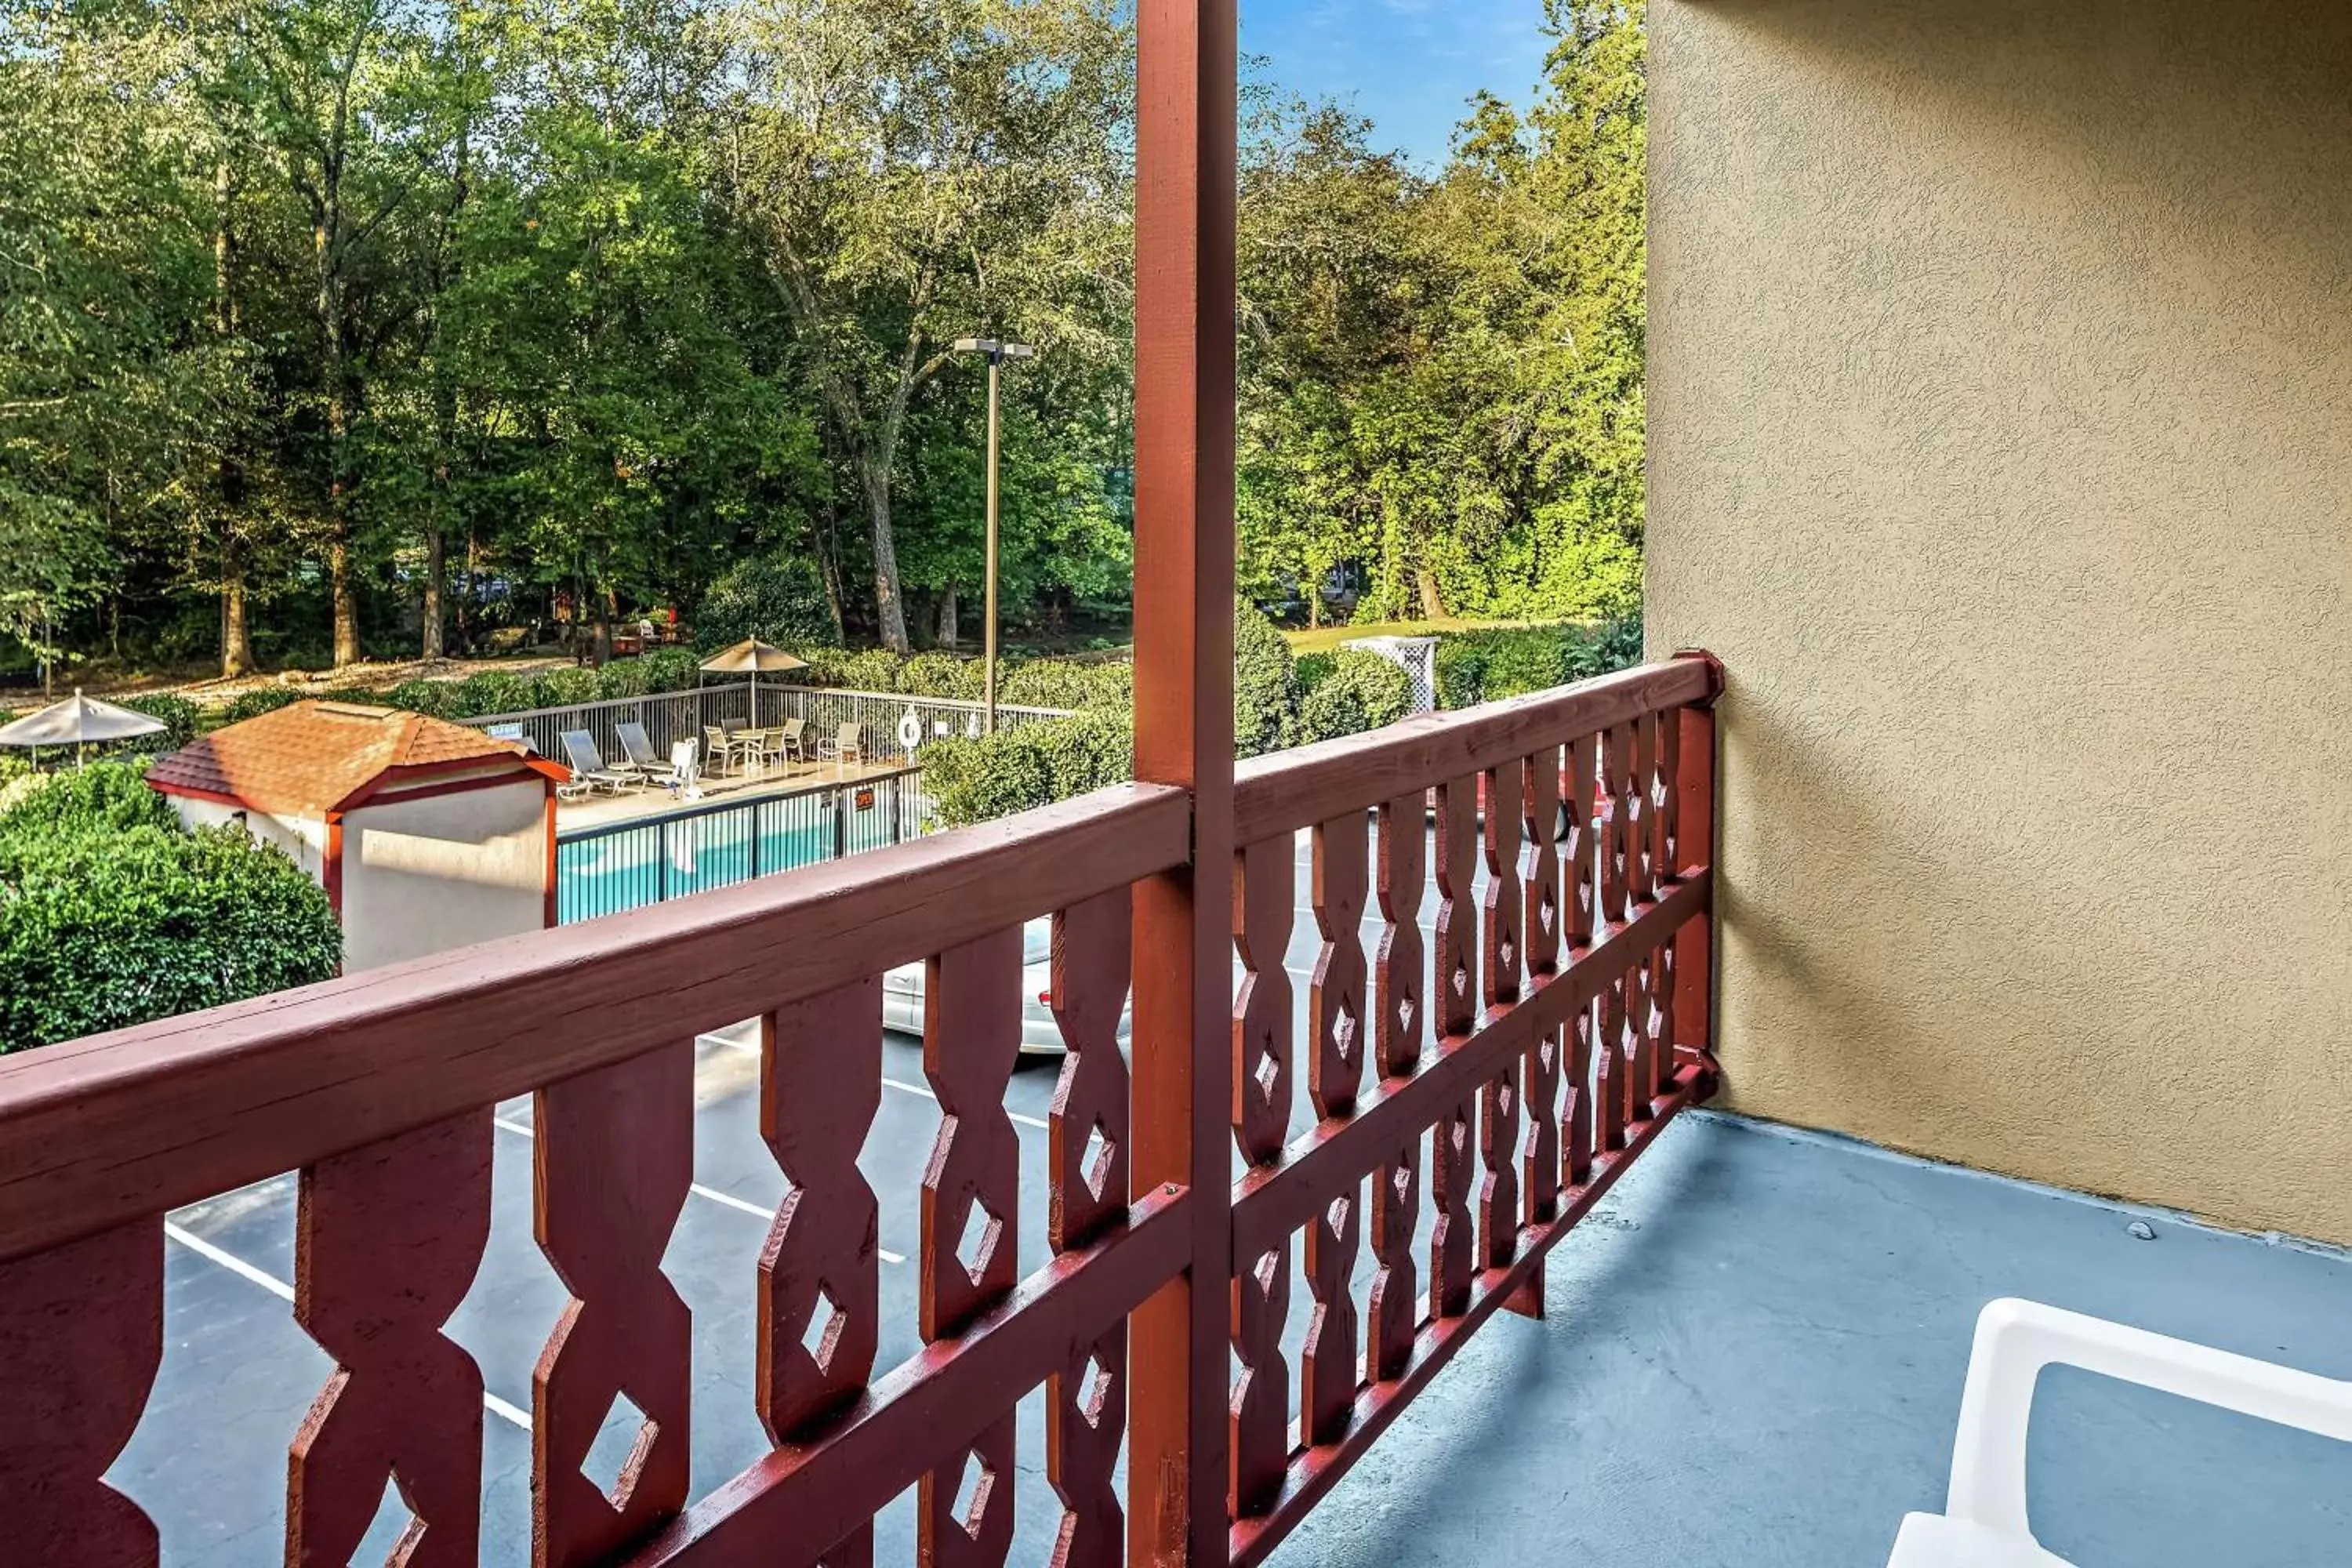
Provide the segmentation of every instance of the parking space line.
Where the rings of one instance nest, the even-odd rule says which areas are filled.
[[[928,1087],[899,1079],[885,1077],[882,1080],[885,1087],[935,1101],[938,1096]],[[1019,1124],[1041,1130],[1050,1130],[1050,1121],[1007,1110],[1005,1113],[1009,1120]]]
[[[163,1226],[168,1238],[211,1262],[290,1303],[295,1298],[294,1287],[209,1242],[167,1219]],[[482,1398],[487,1410],[527,1432],[531,1426],[530,1414],[486,1390]]]
[[[689,1192],[694,1195],[772,1222],[776,1214],[772,1208],[697,1183],[689,1184]],[[528,1139],[535,1137],[534,1128],[503,1118],[495,1118],[495,1123],[499,1129]],[[906,1256],[877,1247],[877,1252],[883,1262],[903,1265]]]

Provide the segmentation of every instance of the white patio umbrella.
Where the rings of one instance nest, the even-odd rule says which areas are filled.
[[[709,673],[751,675],[751,722],[756,726],[760,719],[757,700],[758,678],[761,672],[779,673],[806,667],[806,661],[755,638],[747,638],[701,661],[699,670]]]
[[[71,698],[0,726],[0,745],[28,747],[71,744],[77,747],[77,766],[80,761],[80,748],[88,743],[112,742],[166,730],[166,724],[147,715],[86,697],[78,687]]]

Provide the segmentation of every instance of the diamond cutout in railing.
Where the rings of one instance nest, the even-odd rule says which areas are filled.
[[[1468,1137],[1468,1124],[1466,1120],[1458,1116],[1452,1121],[1449,1137],[1455,1155],[1459,1156],[1465,1153]]]
[[[1538,1061],[1542,1068],[1547,1072],[1550,1071],[1554,1067],[1557,1050],[1554,1041],[1548,1037],[1540,1043],[1538,1051]]]
[[[1331,1028],[1333,1045],[1342,1060],[1352,1060],[1358,1026],[1354,1011],[1343,1001],[1338,1006]]]
[[[1084,1371],[1078,1393],[1077,1406],[1079,1413],[1091,1427],[1099,1429],[1115,1375],[1097,1352],[1090,1356]]]
[[[1260,1089],[1263,1098],[1270,1103],[1274,1098],[1281,1076],[1282,1068],[1278,1058],[1270,1051],[1263,1055],[1253,1076]]]
[[[352,1564],[396,1563],[412,1555],[424,1535],[425,1527],[410,1508],[393,1476],[387,1475],[380,1505],[350,1560]]]
[[[597,1434],[581,1465],[581,1473],[600,1489],[616,1510],[625,1507],[639,1460],[651,1447],[659,1429],[624,1392],[617,1392],[608,1406]]]
[[[1506,973],[1513,969],[1516,960],[1516,946],[1510,942],[1506,940],[1498,943],[1497,955],[1499,966]]]
[[[1515,1096],[1512,1087],[1507,1082],[1498,1086],[1496,1099],[1497,1114],[1507,1118],[1512,1114],[1515,1102]]]
[[[1396,1009],[1400,1029],[1410,1036],[1413,1028],[1416,1013],[1415,1002],[1411,993],[1400,996]]]
[[[1325,1222],[1331,1235],[1336,1238],[1343,1237],[1352,1207],[1351,1198],[1345,1194],[1334,1198],[1327,1207]]]
[[[1261,1255],[1254,1267],[1253,1273],[1261,1293],[1270,1293],[1276,1279],[1281,1260],[1276,1251],[1270,1249]]]
[[[1552,931],[1556,921],[1555,900],[1548,889],[1538,903],[1538,917],[1539,928],[1547,936]]]
[[[1398,1200],[1402,1202],[1410,1196],[1412,1185],[1413,1173],[1409,1162],[1412,1152],[1409,1150],[1401,1155],[1391,1174],[1391,1184]]]
[[[976,1287],[983,1281],[1003,1231],[1002,1220],[976,1194],[967,1210],[966,1219],[956,1249],[956,1257]]]
[[[1452,973],[1451,982],[1454,990],[1458,997],[1465,996],[1469,977],[1465,967],[1457,964]]]
[[[969,1456],[961,1467],[952,1505],[954,1518],[965,1533],[976,1542],[980,1539],[996,1479],[994,1473],[976,1453]]]
[[[813,1305],[801,1342],[803,1347],[821,1371],[827,1371],[847,1319],[830,1291],[820,1284],[816,1300]]]
[[[1103,1196],[1111,1170],[1116,1150],[1115,1142],[1108,1138],[1098,1118],[1092,1126],[1080,1163],[1080,1175],[1091,1195],[1099,1200]]]

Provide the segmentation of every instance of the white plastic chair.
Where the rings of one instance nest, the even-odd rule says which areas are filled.
[[[2352,1384],[2022,1300],[2002,1299],[1988,1303],[1979,1318],[1961,1406],[1945,1514],[1910,1514],[1903,1521],[1888,1568],[2074,1568],[2039,1545],[2027,1525],[2025,1481],[2027,1426],[2036,1382],[2044,1365],[2064,1364],[2352,1443]]]

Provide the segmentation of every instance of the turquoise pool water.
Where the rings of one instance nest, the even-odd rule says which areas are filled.
[[[721,812],[650,819],[558,844],[558,923],[568,924],[712,889],[889,844],[914,834],[904,827],[893,832],[897,802],[887,795],[864,810],[819,796],[752,803]]]

